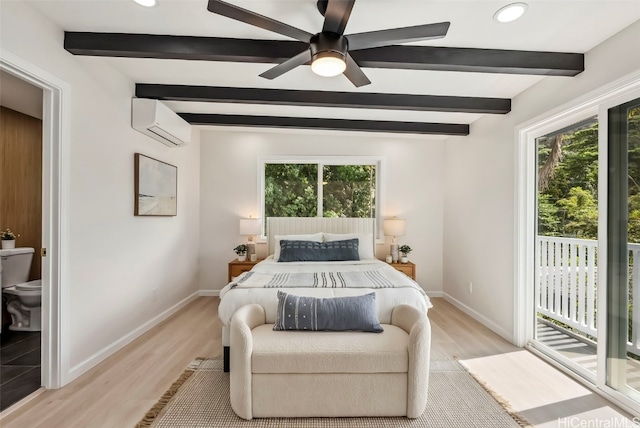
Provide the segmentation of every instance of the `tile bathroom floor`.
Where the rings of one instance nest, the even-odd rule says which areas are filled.
[[[20,332],[7,330],[3,331],[0,337],[0,412],[40,388],[41,382],[41,332]]]

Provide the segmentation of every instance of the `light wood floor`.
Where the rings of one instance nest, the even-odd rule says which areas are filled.
[[[221,324],[217,316],[218,298],[200,297],[175,315],[67,386],[58,390],[46,391],[0,420],[0,426],[7,428],[133,427],[194,358],[204,356],[209,357],[221,354]],[[437,298],[432,300],[434,307],[429,313],[432,324],[432,359],[455,356],[466,364],[526,417],[538,427],[573,426],[569,423],[562,425],[558,419],[576,416],[588,418],[622,418],[623,414],[605,400],[589,391],[527,351],[515,347],[445,301]]]

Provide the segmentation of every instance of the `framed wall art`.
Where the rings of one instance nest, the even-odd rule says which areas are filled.
[[[177,216],[177,167],[141,154],[136,152],[135,157],[135,204],[134,215],[139,216]]]

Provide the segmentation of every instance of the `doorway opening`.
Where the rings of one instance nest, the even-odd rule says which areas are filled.
[[[69,87],[65,82],[14,54],[3,49],[0,53],[0,71],[10,75],[40,89],[42,94],[42,191],[41,247],[34,256],[41,257],[41,348],[40,355],[41,365],[40,385],[49,389],[59,388],[68,382],[68,357],[67,334],[68,330],[66,289],[67,275],[66,269],[67,245],[64,238],[67,234],[67,216],[69,180],[68,169],[69,155],[68,151],[70,106],[68,101]]]
[[[3,239],[0,251],[0,279],[2,287],[2,302],[0,309],[2,316],[2,329],[0,337],[0,412],[41,388],[41,261],[40,254],[42,246],[42,102],[43,90],[4,71],[0,71],[0,198],[3,202],[0,208],[0,227],[5,234],[4,238],[15,237],[15,239]]]

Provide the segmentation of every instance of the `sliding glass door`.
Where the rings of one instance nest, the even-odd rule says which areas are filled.
[[[537,164],[536,191],[535,275],[534,293],[535,315],[534,339],[539,348],[594,383],[598,367],[597,318],[597,307],[598,205],[598,117],[593,115],[535,139]]]
[[[607,287],[606,384],[610,387],[640,404],[640,98],[608,109],[608,160],[607,247]]]
[[[515,342],[558,364],[567,372],[580,377],[634,414],[640,414],[640,76],[626,78],[575,104],[571,104],[518,128],[519,142],[517,154],[518,223],[516,276],[518,283],[515,304],[517,315]]]

